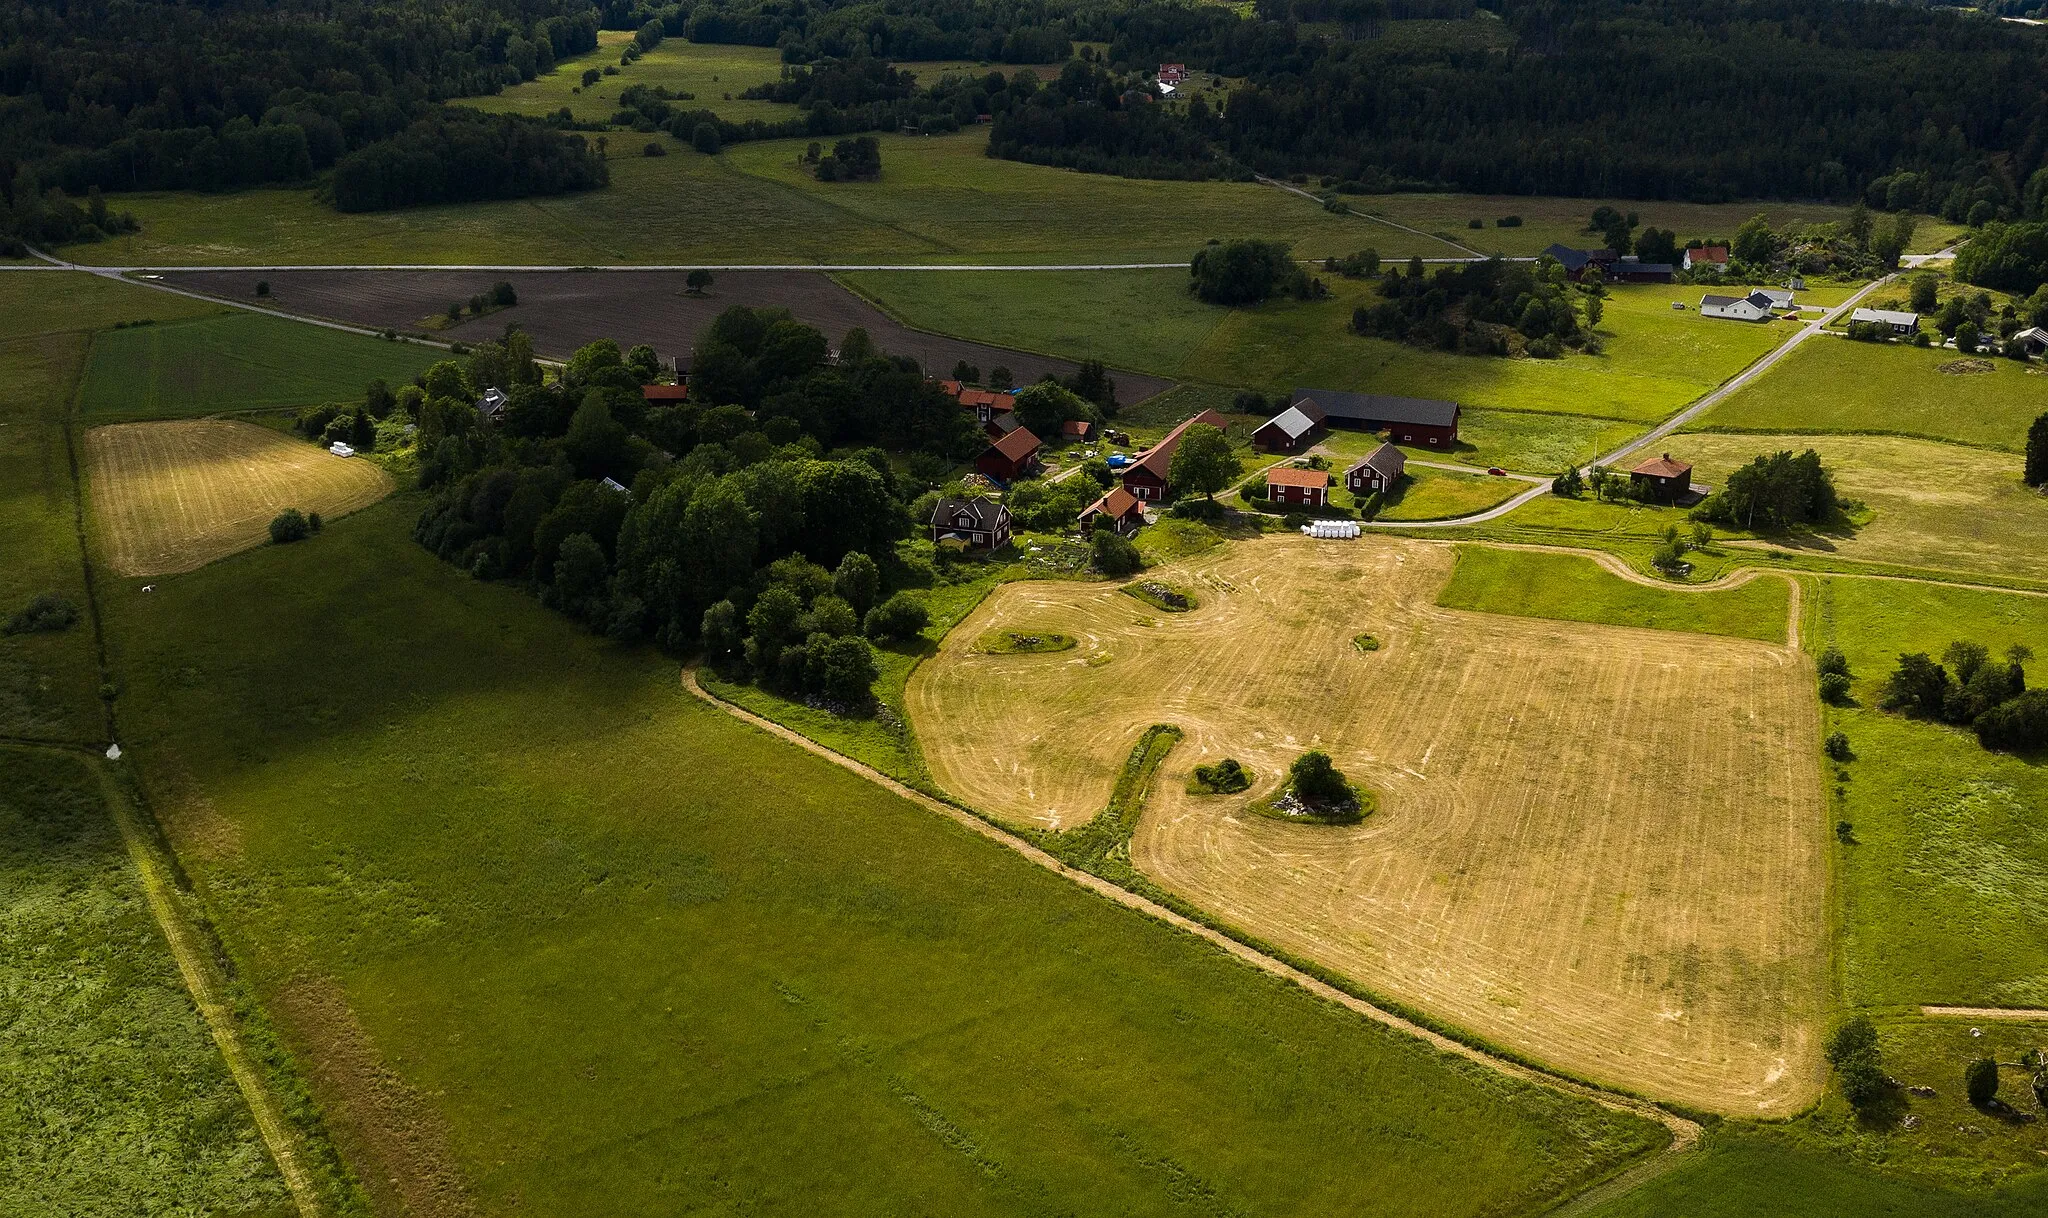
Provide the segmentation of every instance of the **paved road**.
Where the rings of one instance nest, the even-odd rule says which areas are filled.
[[[1813,321],[1805,322],[1797,334],[1678,413],[1611,452],[1580,468],[1583,474],[1595,465],[1615,464],[1626,455],[1669,436],[1763,374],[1803,342],[1820,333],[1831,319],[1854,307],[1871,292],[1894,278],[1888,275],[1863,287],[1839,306]],[[1428,522],[1364,522],[1368,527],[1414,529],[1453,528],[1495,520],[1550,492],[1547,480],[1491,508],[1468,516]]]

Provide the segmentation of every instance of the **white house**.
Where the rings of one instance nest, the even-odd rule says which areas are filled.
[[[2048,329],[2037,327],[2029,327],[2015,333],[2009,342],[2030,354],[2038,354],[2048,350]]]
[[[1699,311],[1702,316],[1754,322],[1768,320],[1771,316],[1771,301],[1759,291],[1746,296],[1735,296],[1707,294],[1700,299]]]
[[[350,445],[339,440],[330,445],[329,450],[334,455],[345,458],[353,457],[357,451]]]
[[[1893,335],[1909,336],[1918,329],[1919,316],[1916,312],[1872,309],[1859,307],[1851,313],[1850,323],[1869,323],[1888,328]]]
[[[1768,288],[1756,288],[1750,292],[1751,299],[1761,296],[1767,301],[1766,307],[1773,310],[1785,310],[1794,307],[1795,293],[1790,289]]]

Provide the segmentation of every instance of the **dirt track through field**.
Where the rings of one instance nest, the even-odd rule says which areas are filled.
[[[1189,615],[1164,615],[1108,586],[1020,582],[997,591],[911,679],[906,701],[937,781],[976,806],[1018,823],[1071,827],[1101,808],[1121,759],[1145,724],[1171,721],[1187,731],[1132,842],[1132,860],[1153,879],[1245,930],[1537,1059],[1607,1084],[1737,1115],[1787,1116],[1819,1093],[1818,1026],[1826,991],[1825,840],[1810,667],[1796,651],[1739,640],[1448,611],[1433,604],[1453,562],[1450,546],[1375,538],[1331,544],[1290,537],[1237,546],[1150,574],[1195,589],[1204,603]],[[1258,773],[1252,797],[1270,791],[1292,757],[1315,746],[1380,795],[1383,810],[1355,828],[1300,826],[1244,814],[1244,798],[1190,797],[1182,788],[1193,764],[1232,755]],[[989,629],[1056,629],[1081,641],[1074,651],[1042,656],[976,656],[971,642]],[[1361,630],[1383,641],[1373,653],[1352,646]]]
[[[332,518],[378,501],[392,490],[391,480],[369,460],[340,458],[315,445],[252,424],[217,419],[113,425],[86,432],[85,445],[92,516],[109,568],[126,577],[181,573],[266,540],[269,521],[285,507],[295,507]]]

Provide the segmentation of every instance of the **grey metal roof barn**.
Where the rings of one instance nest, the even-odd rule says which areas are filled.
[[[1296,388],[1290,398],[1295,403],[1310,402],[1331,418],[1347,420],[1370,420],[1385,423],[1409,423],[1426,426],[1455,427],[1460,409],[1456,402],[1321,389]]]

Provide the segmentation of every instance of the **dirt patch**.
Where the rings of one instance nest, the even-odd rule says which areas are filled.
[[[268,280],[272,295],[260,303],[286,311],[368,326],[415,330],[421,318],[441,315],[450,302],[465,302],[500,281],[511,282],[519,300],[515,306],[443,327],[437,337],[475,343],[500,337],[506,324],[517,322],[543,356],[564,357],[593,340],[612,337],[624,347],[646,342],[665,358],[688,353],[698,333],[724,310],[735,305],[787,307],[798,319],[820,328],[835,347],[850,328],[863,327],[886,352],[918,358],[932,375],[946,377],[961,359],[984,370],[1006,365],[1021,384],[1051,373],[1064,377],[1077,369],[1075,362],[922,332],[906,327],[824,273],[803,271],[719,272],[707,294],[687,293],[685,271],[524,272],[307,270],[251,272],[166,272],[163,279],[173,286],[254,304],[256,281]],[[1121,402],[1132,403],[1165,391],[1174,382],[1133,372],[1114,371]]]
[[[1173,722],[1186,732],[1131,843],[1131,860],[1152,879],[1249,932],[1519,1051],[1587,1077],[1735,1115],[1795,1113],[1819,1093],[1818,1036],[1826,990],[1826,824],[1816,761],[1819,727],[1808,662],[1793,650],[1734,639],[1451,611],[1433,604],[1452,566],[1449,547],[1376,537],[1338,548],[1285,536],[1240,544],[1161,569],[1156,578],[1212,590],[1194,611],[1162,618],[1108,586],[1027,582],[999,588],[912,676],[906,702],[935,778],[966,801],[1020,825],[1069,824],[1099,808],[1138,727]],[[1326,750],[1350,779],[1378,795],[1379,809],[1357,826],[1291,825],[1244,813],[1242,803],[1186,794],[1193,766],[1233,756],[1261,775],[1249,797],[1270,795],[1302,749]],[[1069,634],[1110,663],[975,654],[973,639],[1026,624]],[[1353,640],[1363,630],[1385,645],[1362,658]]]
[[[1990,373],[1995,370],[1995,366],[1990,360],[1978,358],[1959,358],[1937,365],[1937,372],[1948,375],[1964,375]]]
[[[391,480],[369,460],[338,457],[319,447],[250,423],[215,419],[113,425],[86,432],[85,449],[93,520],[109,567],[123,576],[154,576],[190,571],[221,557],[267,541],[269,520],[290,506],[334,518],[382,499],[392,488]]]
[[[478,1212],[452,1154],[445,1126],[429,1102],[388,1067],[356,1017],[341,986],[327,977],[294,978],[277,996],[276,1010],[310,1047],[310,1078],[328,1113],[329,1122],[381,1213],[416,1218],[465,1218]]]

